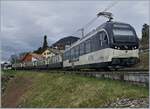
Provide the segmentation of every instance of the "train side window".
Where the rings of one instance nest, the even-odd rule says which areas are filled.
[[[87,48],[88,50],[87,45],[87,41],[85,41],[85,53],[87,53]]]
[[[107,40],[107,35],[105,33],[104,40],[108,41]]]
[[[57,54],[56,58],[57,56],[57,63],[59,60],[59,58]]]
[[[67,50],[66,55],[66,60],[70,58],[68,57],[69,55],[68,56],[69,52]]]
[[[91,50],[91,46],[90,48],[91,44],[90,46],[90,40],[87,40],[85,44],[85,49],[86,53],[89,53]]]
[[[76,59],[79,55],[79,46],[76,46]]]
[[[93,50],[93,38],[90,38],[90,42],[91,48],[91,53]]]
[[[80,46],[80,55],[83,55],[84,53],[84,43],[81,43]]]
[[[82,52],[82,49],[81,42],[79,46],[81,47],[79,47],[80,49],[79,48],[80,52],[79,51],[81,57],[82,53],[81,55]]]
[[[99,35],[97,34],[95,35],[91,38],[91,43],[90,41],[91,45],[91,50],[92,52],[98,50],[100,41],[99,40]]]
[[[76,58],[76,54],[77,50],[75,49],[78,47],[74,47],[74,54],[73,58]]]
[[[83,51],[82,49],[84,55],[85,53],[85,42],[82,43]]]
[[[108,40],[107,35],[104,31],[103,34],[103,44],[106,45],[108,44]]]
[[[68,50],[67,56],[67,60],[68,58],[70,61],[71,54],[71,50]]]
[[[80,45],[78,45],[78,58],[80,55]]]
[[[67,50],[66,55],[66,60],[69,59],[69,52]]]
[[[94,51],[98,50],[100,47],[99,34],[96,34],[94,37]]]
[[[72,60],[74,57],[74,48],[72,48]]]
[[[66,53],[65,59],[67,60],[68,58],[68,50]]]
[[[72,47],[71,52],[71,56],[70,54],[71,57],[70,58],[72,59],[74,54],[72,53],[74,52]]]
[[[66,59],[66,52],[65,52],[63,57],[64,59],[65,61]]]
[[[93,52],[94,50],[94,41],[92,36],[90,39],[90,48],[91,50],[89,51]]]
[[[103,37],[103,33],[101,31],[99,35],[100,41],[100,46],[102,46]]]
[[[74,46],[73,51],[73,60],[75,57],[75,53],[76,51]]]

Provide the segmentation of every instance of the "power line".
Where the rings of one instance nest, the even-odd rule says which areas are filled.
[[[105,8],[102,12],[104,12],[108,10],[113,7],[113,6],[117,4],[118,0],[115,1]],[[85,25],[84,28],[90,26],[93,22],[97,20],[98,16],[94,18],[90,21],[90,22]]]
[[[73,33],[70,35],[73,35],[80,31],[81,31],[82,35],[83,38],[84,34],[84,29],[87,28],[97,20],[99,16],[94,17],[91,21],[90,19],[90,22],[85,25],[81,28],[77,30]],[[110,9],[116,5],[119,1],[120,0],[117,0],[113,2],[105,8],[102,12],[108,11]],[[60,32],[59,34],[58,32],[58,35],[63,33],[64,32]]]
[[[86,24],[83,28],[85,28],[89,26],[96,21],[98,17],[94,17],[96,18],[93,18],[90,22]]]
[[[82,33],[82,38],[84,34],[84,28],[87,28],[88,27],[97,20],[99,16],[98,16],[96,17],[95,17],[88,23],[80,29]],[[119,1],[117,0],[113,2],[105,8],[102,12],[108,11],[110,9],[116,5]]]
[[[120,1],[117,0],[115,1],[105,8],[103,11],[104,12],[108,10],[118,3]]]

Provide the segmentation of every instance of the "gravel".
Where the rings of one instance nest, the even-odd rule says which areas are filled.
[[[115,102],[111,103],[110,104],[105,106],[106,107],[124,107],[137,108],[149,108],[149,98],[132,99],[126,98],[120,99],[118,98]]]

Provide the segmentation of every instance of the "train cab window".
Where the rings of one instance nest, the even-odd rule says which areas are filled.
[[[113,29],[114,38],[115,42],[135,42],[136,40],[135,36],[133,31],[129,29],[125,29],[121,28],[120,29],[116,28]]]

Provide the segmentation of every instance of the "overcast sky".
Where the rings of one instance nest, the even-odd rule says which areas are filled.
[[[63,1],[62,2],[58,1],[5,1],[1,1],[1,36],[0,34],[1,42],[1,53],[2,61],[8,59],[12,54],[16,54],[27,51],[31,51],[36,49],[42,45],[43,41],[43,36],[46,35],[48,36],[48,41],[49,45],[50,45],[61,38],[70,35],[93,19],[99,11],[102,11],[113,2],[111,1],[94,1]],[[143,24],[145,23],[149,24],[149,17],[148,13],[149,7],[149,1],[120,1],[115,5],[109,11],[113,13],[114,17],[114,21],[118,21],[128,23],[132,25],[135,29],[139,37],[141,37],[141,29]],[[100,18],[94,22],[90,27],[86,29],[86,32],[99,25],[103,23],[107,19],[103,18]]]

